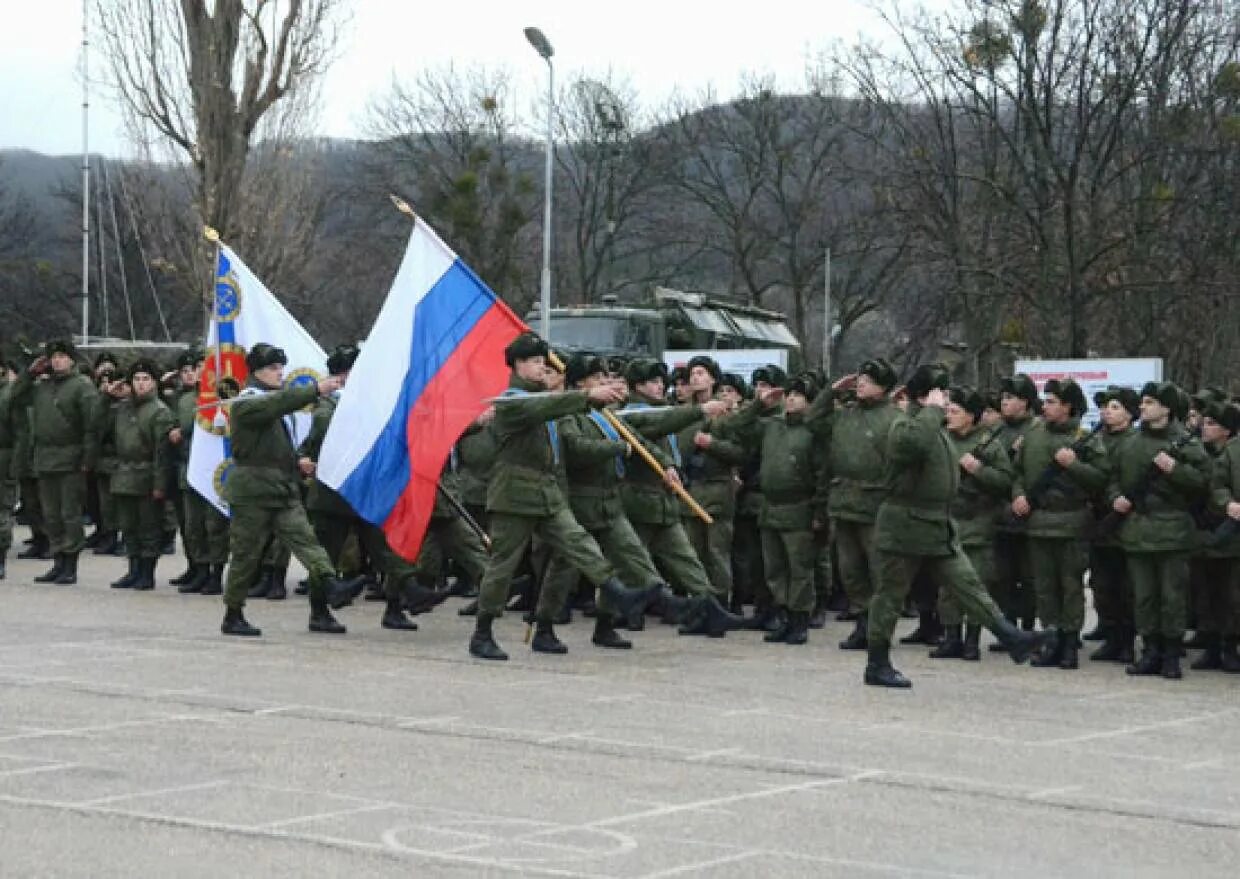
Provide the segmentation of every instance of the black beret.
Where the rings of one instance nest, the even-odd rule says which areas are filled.
[[[525,332],[513,340],[505,349],[505,359],[508,366],[512,367],[517,360],[541,356],[546,357],[549,352],[549,347],[545,341],[532,332]]]
[[[76,349],[72,341],[68,339],[62,338],[49,341],[45,344],[44,351],[45,355],[49,358],[55,354],[61,353],[72,357],[76,357]],[[115,363],[115,359],[111,362]]]
[[[696,367],[702,367],[710,374],[716,384],[720,382],[722,375],[721,369],[716,361],[711,357],[704,355],[697,355],[689,360],[687,367],[687,371],[691,371]]]
[[[983,412],[986,407],[986,401],[983,395],[970,386],[953,386],[948,391],[950,402],[969,412],[975,422],[980,420]]]
[[[1104,407],[1111,401],[1117,401],[1134,419],[1139,417],[1139,410],[1140,397],[1133,389],[1122,386],[1110,385],[1106,390],[1097,392],[1094,397],[1095,403],[1100,409]]]
[[[1009,378],[1003,379],[1000,386],[1000,392],[1009,394],[1026,401],[1030,408],[1035,413],[1039,411],[1041,402],[1036,385],[1028,375],[1022,373],[1018,373]]]
[[[906,383],[906,389],[909,399],[916,400],[924,396],[932,389],[948,390],[950,383],[950,374],[947,368],[940,363],[924,364],[918,366]]]
[[[573,385],[590,376],[608,373],[608,363],[604,358],[597,356],[591,356],[580,353],[576,353],[569,357],[566,362],[565,376],[568,384]]]
[[[751,379],[753,383],[764,382],[772,387],[787,388],[788,380],[787,372],[779,366],[775,364],[768,364],[759,368],[752,373]]]
[[[898,380],[897,373],[889,362],[881,358],[865,360],[858,369],[858,375],[865,375],[888,391],[895,386]]]
[[[630,387],[634,387],[638,384],[657,378],[667,380],[668,370],[666,364],[660,361],[652,359],[634,359],[627,367],[625,371],[625,378]]]
[[[1089,408],[1084,392],[1078,383],[1069,377],[1064,379],[1051,379],[1046,382],[1043,388],[1044,395],[1052,395],[1069,406],[1073,417],[1079,417]]]
[[[253,372],[263,368],[278,364],[287,366],[288,360],[286,354],[282,349],[269,344],[260,342],[255,344],[246,355],[246,365],[249,371]]]
[[[131,382],[136,374],[143,373],[150,376],[154,379],[158,380],[162,374],[155,363],[149,359],[140,357],[128,368],[127,375]]]
[[[1216,422],[1234,436],[1240,431],[1240,407],[1233,403],[1215,401],[1210,403],[1203,412],[1205,416]]]
[[[738,394],[743,397],[747,395],[748,391],[747,385],[743,378],[737,373],[723,373],[719,383],[721,387],[730,387],[737,391]]]
[[[360,353],[360,349],[356,345],[347,343],[336,346],[327,359],[327,368],[330,375],[340,375],[352,369]]]
[[[798,375],[789,382],[787,388],[787,392],[798,392],[805,396],[811,403],[817,395],[817,384],[812,374],[808,373],[803,373]]]

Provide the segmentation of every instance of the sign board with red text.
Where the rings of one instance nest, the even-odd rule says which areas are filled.
[[[1094,394],[1112,385],[1128,387],[1139,393],[1148,381],[1163,381],[1163,362],[1161,358],[1132,358],[1124,359],[1016,360],[1015,372],[1028,374],[1041,392],[1046,380],[1072,378],[1083,388],[1090,408],[1082,419],[1082,424],[1090,428],[1098,421],[1099,413],[1094,403]]]

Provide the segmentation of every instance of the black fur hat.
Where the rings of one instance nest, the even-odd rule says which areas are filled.
[[[721,387],[731,387],[742,397],[746,397],[748,393],[748,388],[746,383],[742,377],[737,373],[723,373],[719,385]]]
[[[568,386],[573,386],[587,377],[608,372],[608,363],[603,357],[575,353],[566,361],[565,376]]]
[[[788,381],[787,392],[799,392],[812,402],[815,398],[818,391],[817,384],[812,374],[808,373],[803,373]]]
[[[1139,410],[1140,397],[1133,389],[1122,386],[1110,385],[1106,390],[1097,392],[1094,398],[1095,403],[1099,409],[1104,408],[1110,401],[1117,401],[1127,410],[1131,417],[1135,419],[1139,417],[1140,409]]]
[[[941,363],[919,365],[906,383],[906,390],[909,398],[914,401],[923,397],[932,389],[947,390],[950,386],[950,374],[947,368]]]
[[[156,364],[151,360],[146,358],[140,358],[134,361],[126,372],[128,379],[132,382],[135,376],[140,373],[143,373],[158,381],[161,376],[161,373]]]
[[[764,382],[772,387],[787,388],[788,378],[786,371],[776,364],[768,364],[757,369],[752,373],[751,380],[755,385],[759,382]]]
[[[1234,436],[1240,433],[1240,406],[1233,403],[1215,401],[1210,403],[1206,408],[1203,414],[1220,425]]]
[[[896,371],[889,362],[881,358],[876,358],[864,361],[858,369],[858,374],[867,376],[880,386],[889,391],[897,384],[898,378]]]
[[[517,360],[541,356],[546,357],[549,352],[549,347],[545,341],[532,332],[525,332],[513,340],[505,349],[505,358],[507,365],[511,368]]]
[[[718,363],[711,357],[704,355],[697,355],[689,360],[687,367],[687,372],[691,372],[696,367],[702,367],[711,375],[716,385],[721,381],[722,373]]]
[[[74,344],[70,339],[62,338],[52,340],[47,342],[44,347],[44,354],[49,358],[55,354],[59,353],[68,355],[70,357],[76,357],[76,349]],[[114,358],[112,363],[116,364]]]
[[[1000,386],[1000,394],[1006,393],[1025,400],[1032,412],[1039,413],[1041,406],[1041,402],[1036,385],[1028,375],[1022,373],[1018,373],[1010,377],[1003,379]]]
[[[195,347],[187,349],[179,354],[176,359],[176,370],[187,367],[195,367],[206,359],[204,353],[201,349]]]
[[[330,375],[341,375],[352,369],[360,353],[360,349],[356,345],[347,343],[336,346],[327,359],[327,367]]]
[[[1183,404],[1180,388],[1170,382],[1152,382],[1146,382],[1141,391],[1141,397],[1154,399],[1168,409],[1174,417]]]
[[[668,374],[667,366],[663,362],[652,359],[637,359],[629,363],[625,371],[625,379],[631,389],[641,383],[657,378],[661,378],[666,382]]]
[[[1043,391],[1044,395],[1052,395],[1070,407],[1072,417],[1079,417],[1087,411],[1088,405],[1084,392],[1078,383],[1069,377],[1064,379],[1050,379],[1044,384]]]
[[[246,365],[249,371],[253,372],[266,367],[278,364],[287,366],[288,360],[287,356],[283,350],[269,344],[260,342],[254,345],[246,355]]]
[[[975,422],[980,421],[983,412],[987,407],[985,397],[975,389],[969,386],[952,386],[948,392],[950,402],[969,412]]]

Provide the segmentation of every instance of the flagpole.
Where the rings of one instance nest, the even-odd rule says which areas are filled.
[[[218,231],[209,226],[204,226],[203,234],[207,241],[214,245],[214,255],[210,271],[210,306],[208,310],[207,339],[209,341],[211,323],[218,314],[218,270],[222,244]],[[216,413],[213,424],[217,428],[224,426],[220,422],[224,420],[222,405],[221,380],[223,371],[222,344],[220,329],[216,320],[216,338],[215,342],[216,354],[215,383],[214,392],[216,400]]]

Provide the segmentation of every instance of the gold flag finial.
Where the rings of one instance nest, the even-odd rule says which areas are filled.
[[[217,243],[221,240],[217,230],[210,226],[203,226],[203,232],[204,238],[211,243]]]
[[[389,194],[390,199],[397,210],[415,220],[416,220],[416,214],[407,202],[395,194]]]

